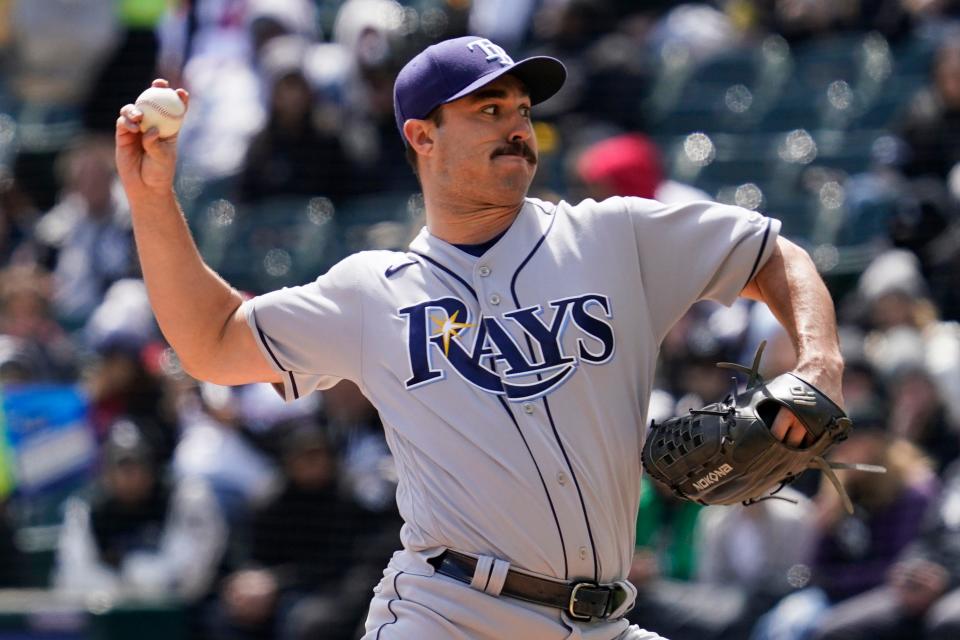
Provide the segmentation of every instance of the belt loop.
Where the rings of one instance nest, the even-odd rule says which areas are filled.
[[[489,583],[490,575],[492,571],[495,560],[492,556],[478,556],[477,563],[472,579],[470,583],[470,587],[479,591],[484,591]]]
[[[637,589],[632,583],[627,580],[623,580],[613,583],[613,586],[623,591],[623,596],[617,596],[617,600],[612,601],[614,605],[608,615],[609,619],[615,619],[620,618],[634,608],[636,601],[637,593]],[[615,596],[615,592],[610,594],[612,600]],[[621,597],[623,601],[616,601],[620,599]]]
[[[511,564],[505,560],[495,559],[492,572],[490,576],[489,584],[485,590],[488,594],[495,596],[499,596],[506,580]]]

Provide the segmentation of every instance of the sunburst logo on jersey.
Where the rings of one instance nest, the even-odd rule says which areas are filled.
[[[460,332],[465,329],[475,326],[473,323],[467,323],[457,322],[457,318],[459,314],[459,309],[445,320],[439,320],[435,317],[431,316],[431,320],[435,325],[436,332],[431,337],[443,336],[444,355],[449,357],[449,347],[451,338],[458,337]]]

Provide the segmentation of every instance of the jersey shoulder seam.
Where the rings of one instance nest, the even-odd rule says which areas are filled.
[[[528,198],[527,201],[528,202],[542,211],[547,215],[552,215],[556,212],[557,206],[556,204],[552,203],[553,207],[551,210],[546,207],[544,202],[538,199]]]

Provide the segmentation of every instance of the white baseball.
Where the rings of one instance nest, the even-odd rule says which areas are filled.
[[[167,138],[176,134],[180,129],[186,110],[185,106],[175,90],[169,88],[151,87],[140,94],[135,103],[136,107],[144,114],[140,124],[140,130],[144,133],[154,126],[158,129],[160,138]]]

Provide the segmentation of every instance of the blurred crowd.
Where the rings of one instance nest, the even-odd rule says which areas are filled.
[[[559,95],[533,111],[541,165],[531,194],[548,199],[632,195],[673,203],[714,198],[782,218],[787,235],[810,251],[836,300],[846,369],[843,391],[856,433],[835,449],[834,459],[886,465],[886,476],[839,473],[856,509],[850,516],[817,474],[806,474],[774,499],[748,507],[700,508],[644,484],[632,576],[641,593],[630,619],[673,640],[943,639],[960,637],[960,73],[960,4],[952,0],[718,0],[702,2],[599,0],[0,0],[0,368],[7,444],[0,449],[0,587],[42,587],[78,597],[169,603],[188,614],[183,638],[355,638],[373,585],[398,541],[395,475],[376,412],[351,383],[285,405],[268,384],[231,388],[197,382],[184,373],[156,327],[138,270],[127,205],[113,166],[112,134],[118,110],[159,76],[191,91],[191,108],[179,138],[178,194],[205,260],[250,295],[314,278],[347,253],[366,248],[402,248],[423,223],[422,204],[393,119],[392,78],[409,58],[431,42],[468,33],[489,37],[513,54],[552,54],[566,63],[570,78]],[[789,370],[795,358],[789,341],[766,307],[742,300],[730,308],[698,303],[664,341],[650,416],[657,421],[727,395],[732,383],[716,361],[749,361],[761,340],[768,342],[764,376]]]

